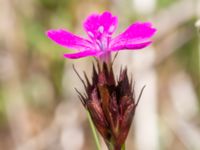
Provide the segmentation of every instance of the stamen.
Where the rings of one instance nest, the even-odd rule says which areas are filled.
[[[92,38],[94,38],[94,34],[92,32],[88,31],[88,35]]]
[[[114,25],[111,25],[108,32],[111,33],[114,31],[115,27]]]
[[[102,34],[104,31],[104,27],[103,26],[99,26],[98,31]]]
[[[100,48],[101,50],[102,46],[102,42],[101,44],[100,40],[97,39],[96,42]]]

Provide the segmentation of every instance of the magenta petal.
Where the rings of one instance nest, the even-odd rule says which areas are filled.
[[[110,45],[110,50],[130,49],[136,49],[138,46],[138,45],[145,45],[145,43],[150,43],[150,39],[154,34],[156,31],[156,29],[152,27],[151,23],[144,23],[136,22],[130,26],[122,33],[115,38],[111,40]],[[143,46],[139,46],[140,47],[138,48],[142,47]]]
[[[71,54],[64,54],[64,57],[72,59],[76,59],[89,56],[97,56],[101,53],[97,51],[84,51],[80,52]]]
[[[82,50],[93,49],[93,47],[91,43],[91,42],[86,39],[84,39],[69,32],[62,29],[57,29],[59,30],[50,30],[46,32],[46,35],[52,40],[56,43],[67,48],[78,50]]]
[[[111,35],[115,30],[117,26],[117,18],[116,16],[112,16],[112,14],[111,13],[106,11],[106,12],[103,13],[99,15],[100,14],[93,14],[88,17],[85,21],[83,25],[89,37],[93,38],[91,39],[97,38],[103,34],[107,34]]]
[[[114,47],[113,46],[112,51],[127,50],[135,50],[139,49],[137,50],[144,48],[148,46],[153,42],[149,41],[148,42],[136,44],[132,44],[120,45],[118,47]]]

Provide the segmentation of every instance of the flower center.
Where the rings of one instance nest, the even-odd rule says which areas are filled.
[[[108,33],[105,31],[104,26],[99,26],[98,31],[98,35],[95,41],[99,48],[99,50],[103,51],[107,51],[108,50],[108,46],[110,37]]]
[[[101,25],[100,25],[96,31],[97,32],[92,33],[94,32],[88,31],[88,34],[90,38],[91,38],[93,42],[96,49],[97,50],[106,52],[107,51],[108,51],[109,44],[111,37],[111,35],[115,27],[113,25],[111,26],[110,27],[107,32],[107,30],[105,30],[105,27]]]

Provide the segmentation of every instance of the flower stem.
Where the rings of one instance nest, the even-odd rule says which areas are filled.
[[[122,145],[122,150],[125,150],[125,144]]]
[[[106,64],[110,64],[111,62],[111,52],[107,52],[103,54],[100,56],[100,62],[103,62],[101,63],[105,62]]]
[[[94,125],[91,118],[89,111],[87,111],[87,116],[89,121],[90,127],[91,127],[95,142],[97,149],[97,150],[101,150],[101,148],[98,135]]]
[[[121,145],[118,145],[112,142],[108,142],[110,143],[107,143],[108,149],[111,150],[125,150],[125,144]]]

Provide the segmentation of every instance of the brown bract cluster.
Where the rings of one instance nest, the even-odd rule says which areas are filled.
[[[85,82],[80,78],[84,85],[86,93],[84,94],[80,93],[77,89],[81,101],[90,114],[90,115],[95,126],[104,139],[108,147],[110,147],[110,145],[115,146],[111,149],[120,150],[125,141],[129,131],[138,101],[135,101],[134,92],[132,80],[128,80],[127,69],[121,69],[118,80],[115,80],[114,71],[113,73],[112,65],[108,65],[104,62],[101,66],[98,62],[97,64],[97,68],[93,65],[92,81],[90,82],[86,74],[84,72],[85,78]]]

